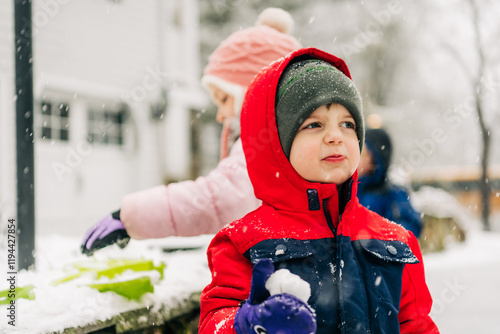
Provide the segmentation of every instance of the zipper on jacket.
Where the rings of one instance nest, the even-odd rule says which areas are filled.
[[[333,233],[335,237],[337,233],[337,229],[334,225],[329,211],[327,205],[328,199],[323,199],[323,209],[325,217],[327,221],[327,224]]]

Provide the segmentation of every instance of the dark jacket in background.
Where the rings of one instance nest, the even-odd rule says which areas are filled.
[[[392,147],[390,139],[387,133],[382,129],[366,129],[365,148],[371,152],[374,158],[376,167],[374,171],[368,175],[359,178],[360,183],[358,187],[358,197],[359,201],[362,205],[386,218],[395,222],[401,225],[414,234],[418,238],[421,232],[421,218],[419,213],[414,210],[409,200],[409,193],[403,188],[388,182],[387,173],[390,163],[392,151]]]

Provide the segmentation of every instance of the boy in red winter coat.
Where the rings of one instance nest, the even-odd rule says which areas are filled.
[[[364,135],[361,99],[343,60],[317,49],[309,48],[296,51],[266,68],[255,77],[246,94],[241,117],[243,147],[250,176],[256,195],[263,202],[259,208],[220,231],[209,246],[208,258],[213,280],[202,292],[200,328],[201,333],[409,333],[439,333],[429,314],[432,300],[426,285],[421,253],[416,238],[400,226],[361,206],[356,198],[357,172]]]

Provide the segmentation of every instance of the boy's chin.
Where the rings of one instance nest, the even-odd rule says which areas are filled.
[[[334,184],[338,186],[342,186],[344,183],[350,179],[352,175],[347,176],[349,177],[330,177],[332,178],[327,177],[321,178],[315,181],[309,180],[308,181],[313,183],[330,184]]]
[[[342,185],[352,177],[357,170],[346,166],[335,166],[335,168],[327,168],[329,166],[321,168],[312,168],[297,172],[303,178],[309,182],[313,183],[330,184]]]

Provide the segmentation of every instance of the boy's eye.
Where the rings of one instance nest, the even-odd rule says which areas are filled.
[[[350,129],[354,129],[355,131],[356,127],[356,126],[354,122],[348,121],[346,121],[341,123],[341,127],[349,128]]]
[[[305,126],[304,129],[318,128],[321,127],[320,123],[316,122],[312,122],[314,123],[311,123]]]

